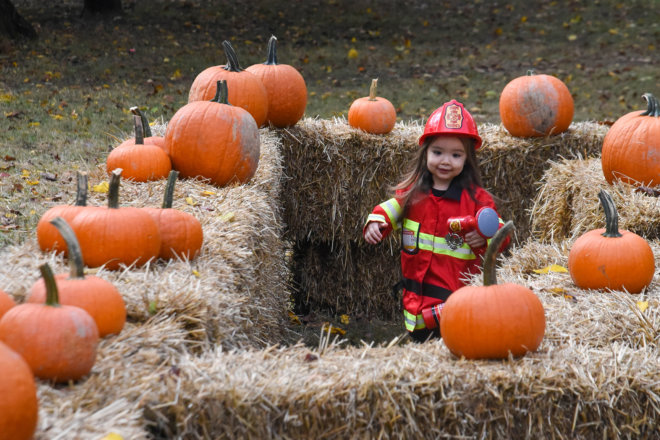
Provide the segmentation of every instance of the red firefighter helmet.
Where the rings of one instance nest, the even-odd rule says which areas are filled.
[[[441,134],[445,135],[466,136],[475,139],[475,150],[481,146],[482,140],[478,133],[476,124],[470,113],[464,107],[461,103],[455,100],[451,100],[433,112],[425,124],[423,135],[419,138],[419,145],[421,146],[427,137]]]

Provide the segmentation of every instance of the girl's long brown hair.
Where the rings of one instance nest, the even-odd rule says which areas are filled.
[[[405,215],[410,205],[426,194],[432,187],[433,183],[432,176],[427,166],[427,153],[429,146],[437,136],[432,136],[425,139],[424,143],[413,158],[409,165],[409,171],[405,173],[402,179],[397,185],[392,188],[393,191],[403,191],[398,197],[402,197],[402,208]],[[472,138],[461,136],[457,136],[463,144],[467,156],[464,167],[461,173],[454,178],[461,187],[466,189],[471,198],[475,201],[475,186],[483,187],[482,181],[479,169],[474,146],[475,142]]]

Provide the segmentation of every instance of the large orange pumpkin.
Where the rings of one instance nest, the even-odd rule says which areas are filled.
[[[538,348],[543,338],[545,330],[545,320],[544,309],[540,301],[532,291],[526,287],[514,283],[496,284],[495,261],[498,250],[514,226],[509,220],[493,237],[487,249],[484,261],[484,286],[465,286],[452,293],[446,302],[441,315],[440,324],[442,337],[447,347],[456,356],[463,356],[468,359],[504,359],[511,355],[515,357],[523,355]]]
[[[574,102],[570,92],[565,84],[554,76],[542,74],[536,75],[531,69],[526,76],[517,77],[505,86],[500,96],[499,107],[500,116],[503,124],[511,135],[519,137],[538,137],[557,134],[566,131],[572,121],[574,110]]]
[[[228,102],[235,106],[243,108],[252,115],[258,127],[264,126],[268,111],[268,93],[260,78],[241,68],[235,52],[230,42],[225,40],[222,44],[229,63],[224,66],[216,66],[210,67],[201,72],[194,80],[189,93],[188,104],[197,101],[207,101],[213,99],[216,94],[217,81],[225,80],[229,89]]]
[[[616,207],[610,195],[602,189],[598,194],[606,216],[606,228],[589,231],[578,238],[572,246],[569,252],[568,266],[569,272],[575,284],[582,289],[594,289],[625,290],[631,293],[638,293],[651,283],[655,270],[655,264],[654,255],[650,246],[645,239],[627,230],[618,230],[618,217]]]
[[[276,36],[271,36],[268,43],[267,58],[266,63],[253,65],[245,69],[249,72],[260,78],[266,89],[268,98],[267,122],[279,128],[295,125],[303,116],[307,102],[307,89],[305,81],[299,71],[290,65],[277,63],[276,44],[277,40]]]
[[[99,340],[98,329],[92,317],[84,310],[78,307],[59,304],[57,287],[52,271],[47,263],[39,267],[47,287],[47,300],[45,304],[23,303],[9,310],[0,320],[0,339],[24,358],[36,377],[61,382],[79,379],[88,374],[95,363],[97,346]]]
[[[651,187],[660,186],[660,104],[657,98],[647,92],[643,97],[647,102],[647,110],[631,112],[618,119],[610,128],[603,141],[601,156],[602,168],[606,180],[609,184],[618,179],[634,185]]]
[[[96,323],[101,338],[108,335],[120,333],[126,321],[126,307],[122,296],[113,284],[106,280],[93,275],[85,276],[82,253],[77,239],[74,232],[63,218],[57,217],[50,222],[60,231],[67,244],[68,249],[70,269],[69,273],[62,273],[55,276],[58,289],[60,304],[80,307],[89,313]],[[33,284],[26,302],[31,303],[45,303],[47,294],[45,281],[41,278]]]
[[[29,366],[21,356],[0,340],[0,439],[27,440],[32,438],[36,428],[38,419],[38,402],[37,391],[34,376]]]
[[[179,257],[191,260],[196,257],[202,247],[203,239],[203,232],[201,224],[197,218],[186,212],[172,208],[174,189],[177,180],[178,172],[174,170],[169,175],[162,206],[162,208],[143,208],[154,220],[158,226],[161,238],[161,245],[159,257],[165,259],[170,259]]]
[[[377,79],[373,79],[370,88],[369,96],[357,99],[351,104],[348,114],[348,123],[353,127],[361,129],[372,134],[385,134],[390,132],[393,128],[396,122],[396,110],[390,101],[385,98],[377,97]]]
[[[85,264],[90,267],[96,267],[104,265],[109,271],[119,269],[121,264],[141,266],[153,259],[157,258],[160,248],[160,237],[157,225],[149,215],[141,209],[136,207],[119,207],[119,192],[121,169],[116,169],[112,172],[109,186],[107,207],[90,207],[78,214],[71,222],[71,227],[75,232],[81,248]]]
[[[88,184],[87,172],[77,172],[77,189],[75,203],[74,205],[58,205],[51,208],[45,212],[37,223],[36,234],[40,249],[45,252],[54,251],[66,255],[67,251],[67,245],[57,229],[49,222],[57,216],[64,218],[69,224],[77,214],[86,207]]]
[[[168,124],[165,137],[166,149],[170,156],[175,170],[179,171],[181,177],[186,178],[204,177],[210,179],[211,183],[217,186],[222,186],[235,182],[246,183],[255,173],[259,162],[260,148],[259,130],[252,116],[242,108],[230,105],[227,100],[228,92],[226,81],[218,81],[216,95],[212,101],[196,101],[189,103],[177,111]]]
[[[149,144],[144,142],[142,122],[139,115],[134,115],[135,137],[124,142],[119,146],[111,151],[106,160],[106,169],[109,174],[115,169],[122,168],[124,178],[140,182],[144,182],[163,179],[168,175],[172,168],[170,159],[166,152],[160,147],[154,144]]]

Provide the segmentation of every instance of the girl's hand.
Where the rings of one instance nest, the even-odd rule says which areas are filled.
[[[387,225],[386,223],[376,222],[370,222],[367,226],[364,233],[364,237],[366,242],[373,245],[378,244],[383,238],[381,230],[385,228]]]
[[[485,238],[484,238],[476,231],[471,231],[465,235],[465,242],[472,248],[478,248],[486,246],[487,242]]]

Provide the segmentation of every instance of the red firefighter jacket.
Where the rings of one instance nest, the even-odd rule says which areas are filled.
[[[421,310],[446,301],[451,293],[464,285],[461,279],[464,274],[479,273],[485,248],[473,249],[465,243],[457,245],[446,238],[449,232],[447,224],[449,218],[470,215],[475,216],[478,210],[483,207],[496,208],[492,197],[483,188],[475,187],[474,199],[454,181],[444,194],[433,189],[427,194],[412,203],[404,217],[400,191],[394,197],[376,206],[367,219],[367,224],[372,221],[384,222],[388,225],[382,230],[383,238],[393,231],[401,234],[401,265],[403,288],[403,302],[406,327],[409,331],[425,327]],[[507,240],[503,246],[509,245]]]

